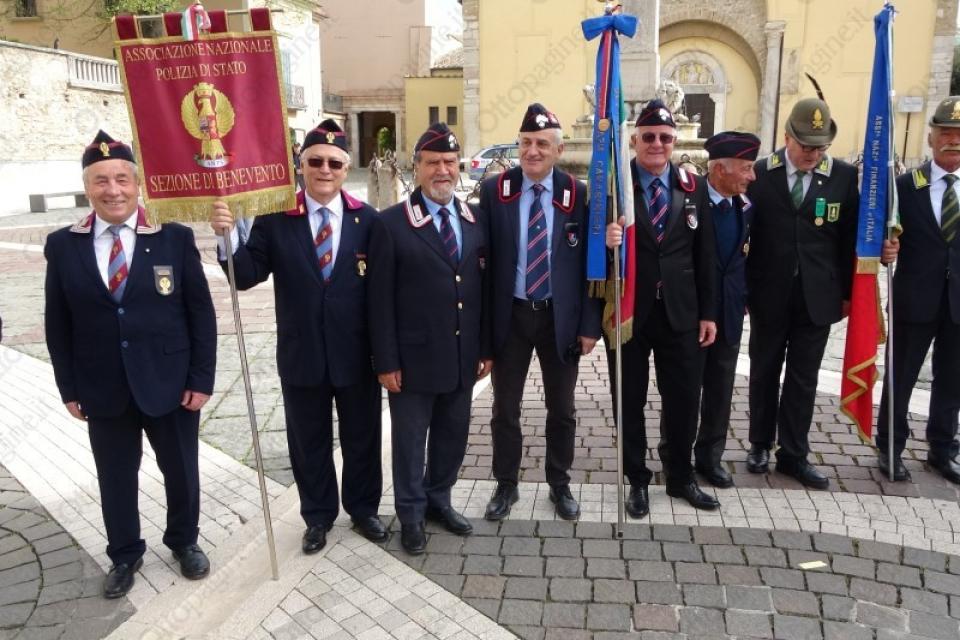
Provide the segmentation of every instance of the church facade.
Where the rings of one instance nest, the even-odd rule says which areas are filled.
[[[840,158],[856,159],[863,144],[874,48],[873,18],[883,4],[873,0],[686,0],[624,0],[624,10],[641,18],[640,33],[632,40],[621,39],[625,95],[628,101],[644,101],[653,97],[657,87],[652,78],[675,81],[684,91],[687,116],[700,116],[700,138],[727,128],[760,134],[766,152],[783,144],[783,122],[796,100],[816,95],[807,73],[818,79],[840,129],[830,153]],[[603,5],[595,0],[570,0],[561,4],[537,0],[464,0],[464,136],[468,153],[487,145],[514,140],[519,119],[530,101],[540,100],[557,113],[569,134],[573,122],[591,112],[583,88],[594,81],[597,42],[585,42],[579,25],[583,18],[601,14]],[[894,74],[897,115],[896,151],[910,165],[929,155],[924,126],[937,103],[948,94],[957,19],[957,0],[913,0],[899,4],[894,30]]]

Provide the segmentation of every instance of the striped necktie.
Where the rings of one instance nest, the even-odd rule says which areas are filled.
[[[123,296],[127,280],[128,272],[128,266],[122,242],[120,236],[120,231],[124,225],[111,225],[108,229],[113,237],[113,244],[109,255],[108,270],[108,276],[109,290],[115,301],[120,302]]]
[[[804,199],[804,189],[803,182],[806,172],[797,170],[795,174],[794,182],[790,192],[791,199],[796,209],[800,208]]]
[[[333,265],[333,248],[332,227],[330,223],[330,210],[323,206],[320,211],[322,217],[315,240],[315,249],[324,281],[329,282],[332,273]]]
[[[960,203],[954,186],[959,177],[954,174],[945,174],[944,179],[948,185],[943,195],[941,207],[941,231],[944,238],[948,243],[952,242],[957,233],[958,225],[960,225]]]
[[[441,207],[438,212],[441,219],[440,230],[440,234],[447,256],[455,267],[459,262],[459,248],[455,232],[450,221],[450,213],[447,208]]]
[[[655,178],[650,186],[650,205],[648,212],[656,237],[658,243],[662,242],[665,236],[665,230],[669,206],[666,189],[660,178]]]
[[[533,301],[541,301],[545,299],[549,291],[549,264],[547,259],[549,247],[549,234],[541,200],[541,196],[546,187],[537,182],[532,188],[534,195],[529,212],[527,235],[525,290],[527,299]]]

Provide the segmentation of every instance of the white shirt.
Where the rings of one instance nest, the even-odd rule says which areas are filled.
[[[105,285],[109,288],[109,279],[108,272],[111,252],[115,238],[108,228],[113,225],[96,215],[93,228],[94,238],[94,248],[98,269]],[[134,211],[125,221],[119,235],[124,252],[129,273],[132,263],[136,241],[137,211]]]
[[[784,155],[788,179],[788,193],[792,192],[792,190],[797,178],[797,169],[790,160],[789,155],[785,150]],[[812,181],[813,170],[808,170],[803,177],[803,194],[805,198]]]
[[[943,196],[947,188],[947,184],[943,177],[948,173],[934,162],[931,162],[931,166],[930,193],[931,203],[935,219],[939,226],[941,223],[941,212]],[[960,198],[960,180],[954,182],[953,188]],[[952,172],[960,178],[960,170]]]
[[[333,259],[330,265],[335,265],[340,242],[340,233],[343,222],[343,198],[338,194],[326,207],[330,211],[329,218],[332,231],[332,249]],[[311,241],[314,240],[322,222],[321,205],[306,193],[304,194],[308,220],[311,231]],[[240,245],[240,235],[235,224],[231,231],[232,248],[235,254]],[[225,258],[226,253],[224,240],[222,236],[217,236],[218,256],[221,260]]]

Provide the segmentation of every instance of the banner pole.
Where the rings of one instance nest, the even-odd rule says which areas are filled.
[[[891,482],[895,481],[894,460],[894,413],[895,399],[894,394],[893,343],[893,278],[894,264],[889,264],[887,268],[888,311],[887,318],[886,372],[888,407],[888,459]],[[892,13],[887,28],[888,49],[887,54],[890,123],[888,161],[888,189],[886,206],[887,238],[893,236],[890,223],[895,213],[895,204],[897,200],[895,162],[895,147],[894,136],[895,128],[893,119],[895,114],[893,101],[895,93],[893,82],[893,65],[892,61],[893,49],[893,20],[896,13]],[[884,1],[884,8],[891,6],[888,1]]]
[[[895,480],[894,465],[894,409],[895,399],[894,394],[893,339],[893,273],[894,265],[887,265],[887,286],[888,294],[887,298],[888,304],[887,323],[886,366],[885,372],[887,399],[888,458],[891,482]]]
[[[620,246],[614,246],[613,251],[614,287],[615,359],[615,395],[616,399],[615,416],[615,422],[617,449],[617,521],[615,531],[615,536],[618,540],[623,538],[624,518],[623,452],[623,422],[622,411],[623,407],[622,392],[622,326],[621,291]],[[613,215],[616,216],[616,196],[610,196],[608,206]],[[618,221],[615,216],[613,222]]]
[[[248,414],[250,424],[262,505],[273,580],[278,582],[279,578],[277,557],[269,503],[269,497],[267,492],[256,417],[252,393],[252,387],[245,347],[235,275],[231,232],[225,231],[223,235],[225,246],[232,306],[242,374],[244,384]]]

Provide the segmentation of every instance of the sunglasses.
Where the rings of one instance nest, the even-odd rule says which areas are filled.
[[[818,152],[822,152],[827,150],[830,146],[829,144],[825,145],[815,146],[802,145],[801,143],[801,148],[803,152],[807,153]]]
[[[640,135],[641,141],[646,144],[653,144],[658,137],[658,134],[650,132],[645,132]],[[676,139],[675,135],[667,133],[660,133],[659,136],[659,140],[662,145],[672,144]]]
[[[321,168],[326,164],[332,171],[340,170],[345,166],[345,162],[340,160],[317,157],[307,159],[306,163],[312,168]]]

